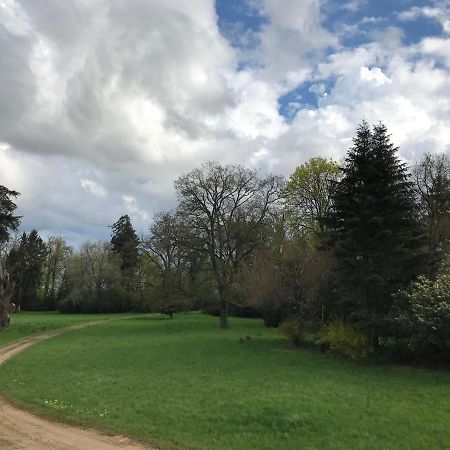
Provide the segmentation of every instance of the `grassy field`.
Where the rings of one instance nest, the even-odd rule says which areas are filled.
[[[294,349],[274,330],[264,328],[259,320],[231,319],[232,330],[219,330],[217,318],[192,314],[177,317],[172,320],[157,316],[115,321],[63,335],[42,343],[17,356],[0,369],[0,392],[18,403],[45,414],[124,433],[165,448],[247,449],[450,449],[450,374],[407,368],[356,364],[316,352]],[[248,332],[253,338],[240,344],[239,338]]]
[[[12,315],[12,322],[10,327],[6,329],[0,329],[0,347],[13,341],[49,330],[72,325],[88,321],[102,320],[112,318],[117,318],[121,316],[117,314],[94,314],[90,315],[76,314],[61,314],[57,312],[20,312],[22,313]]]

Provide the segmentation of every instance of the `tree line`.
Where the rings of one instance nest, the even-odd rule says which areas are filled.
[[[227,328],[229,315],[262,317],[268,326],[278,326],[297,346],[312,338],[322,349],[339,352],[355,359],[379,351],[411,357],[448,360],[450,352],[450,163],[446,155],[427,154],[410,169],[402,162],[385,126],[381,123],[371,127],[364,120],[358,128],[352,146],[341,164],[322,157],[313,158],[297,167],[287,180],[236,165],[222,165],[210,162],[181,176],[175,181],[178,203],[176,209],[157,213],[146,235],[138,236],[128,215],[121,216],[111,227],[111,240],[107,242],[85,242],[76,252],[60,237],[53,237],[44,242],[36,230],[11,238],[10,233],[18,228],[20,218],[14,215],[16,192],[0,188],[0,239],[3,247],[0,269],[2,284],[0,312],[8,310],[7,303],[13,301],[18,309],[58,309],[64,312],[162,311],[171,314],[184,310],[201,310],[218,315],[220,328]]]

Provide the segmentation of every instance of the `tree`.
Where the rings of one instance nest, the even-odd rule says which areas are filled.
[[[8,270],[14,283],[14,291],[13,298],[19,311],[23,308],[28,309],[40,309],[37,303],[38,297],[38,291],[41,286],[43,269],[47,254],[47,249],[45,244],[36,230],[32,230],[29,234],[23,233],[16,248],[11,249],[7,260]]]
[[[185,244],[206,257],[216,285],[220,314],[220,328],[228,328],[228,312],[231,286],[242,263],[264,239],[263,233],[277,202],[281,181],[279,177],[272,176],[262,177],[256,172],[240,166],[223,166],[210,162],[178,178],[175,183],[179,201],[179,212],[183,221],[192,234]]]
[[[11,197],[17,197],[20,193],[10,190],[5,187],[0,185],[0,328],[9,326],[10,320],[9,314],[12,309],[11,299],[12,295],[12,288],[13,286],[9,274],[6,269],[6,264],[3,245],[8,241],[10,236],[9,234],[10,230],[17,230],[21,217],[13,215],[17,205],[11,200]]]
[[[64,278],[59,306],[63,312],[94,313],[118,312],[129,311],[132,306],[132,297],[125,289],[120,278],[120,258],[112,251],[110,242],[85,242],[80,246],[80,251],[70,256]]]
[[[133,286],[133,278],[138,265],[139,253],[139,239],[133,227],[129,215],[123,215],[111,226],[112,230],[112,237],[111,239],[112,251],[120,256],[121,264],[121,270],[125,287],[129,290],[132,290]]]
[[[0,243],[8,242],[9,236],[9,230],[16,231],[20,222],[20,216],[13,215],[16,208],[16,204],[11,200],[11,197],[16,197],[20,194],[15,191],[8,189],[0,184]]]
[[[389,312],[392,305],[392,298],[391,294],[407,286],[412,279],[420,273],[425,264],[423,241],[417,217],[414,188],[406,167],[398,158],[397,149],[391,142],[385,126],[381,123],[373,128],[373,133],[364,120],[357,131],[353,146],[348,153],[343,170],[343,178],[337,185],[332,197],[333,208],[326,222],[332,232],[331,240],[333,245],[342,293],[341,313],[349,320],[356,322],[369,332],[372,344],[376,346],[382,322]]]
[[[450,161],[446,155],[433,155],[428,153],[424,155],[421,161],[415,166],[413,171],[419,198],[421,216],[426,228],[428,237],[428,248],[431,258],[431,274],[436,272],[443,257],[448,248],[450,240]]]
[[[289,179],[283,192],[289,228],[293,234],[310,235],[316,235],[320,232],[324,232],[325,224],[324,219],[327,215],[331,207],[332,198],[331,193],[332,188],[340,177],[340,170],[338,164],[332,160],[328,160],[321,157],[316,157],[297,167]]]
[[[11,302],[12,292],[12,286],[9,279],[9,275],[5,267],[5,263],[3,255],[0,254],[0,328],[5,328],[9,326],[10,322],[10,313],[13,309],[13,306]]]
[[[46,243],[47,253],[43,268],[43,297],[49,307],[54,307],[61,288],[68,260],[73,251],[72,247],[69,246],[62,237],[50,237]]]
[[[161,312],[168,311],[176,311],[182,309],[186,306],[186,301],[189,294],[189,284],[190,280],[189,273],[193,255],[189,249],[182,244],[186,235],[186,231],[179,215],[171,212],[167,212],[157,214],[151,227],[149,233],[144,239],[142,245],[145,257],[149,259],[155,268],[154,275],[154,280],[152,292],[157,299],[153,301],[153,310],[156,305]]]
[[[267,326],[278,326],[284,319],[297,319],[321,324],[328,316],[329,309],[327,303],[328,297],[325,293],[326,284],[329,284],[329,255],[325,252],[318,250],[302,237],[298,236],[292,239],[283,241],[278,249],[262,250],[253,252],[250,259],[241,270],[239,278],[239,288],[243,293],[249,305],[259,310]]]
[[[397,293],[392,315],[392,327],[394,343],[407,353],[411,353],[423,359],[436,359],[450,361],[450,255],[445,255],[440,264],[435,277],[420,276],[406,289]]]

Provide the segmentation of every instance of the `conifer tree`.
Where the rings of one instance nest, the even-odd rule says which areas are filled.
[[[19,311],[21,308],[29,310],[40,309],[41,306],[37,303],[38,297],[38,291],[41,286],[43,268],[47,254],[47,249],[45,244],[36,230],[32,230],[29,234],[23,233],[19,241],[19,245],[11,250],[8,256],[7,263],[8,270],[11,278],[14,283],[14,288],[13,299]]]
[[[132,225],[130,217],[127,215],[123,215],[111,226],[112,230],[112,234],[111,243],[113,252],[119,255],[121,271],[124,278],[124,283],[127,288],[131,289],[133,276],[136,269],[137,269],[139,256],[139,239]]]
[[[17,230],[20,220],[20,216],[15,216],[14,213],[16,205],[11,198],[16,197],[20,194],[19,193],[0,185],[0,243],[8,242],[9,236],[9,230]]]
[[[421,270],[426,261],[424,257],[424,244],[418,219],[414,190],[407,168],[399,159],[397,155],[398,149],[391,142],[385,126],[381,123],[370,130],[367,122],[363,121],[357,131],[353,146],[348,153],[343,169],[343,178],[336,186],[333,196],[333,210],[326,220],[332,231],[332,238],[341,289],[341,313],[349,320],[358,323],[369,332],[375,346],[384,319],[389,312],[392,305],[392,294],[407,285]]]

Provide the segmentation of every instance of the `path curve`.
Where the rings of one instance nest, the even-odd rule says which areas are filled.
[[[0,397],[0,449],[69,450],[106,450],[119,449],[136,450],[151,449],[122,436],[107,436],[94,429],[84,429],[39,417],[7,403],[4,399]],[[15,342],[0,348],[0,365],[18,353],[37,343],[61,334],[101,323],[109,322],[107,319],[101,321],[89,322],[53,330]]]

